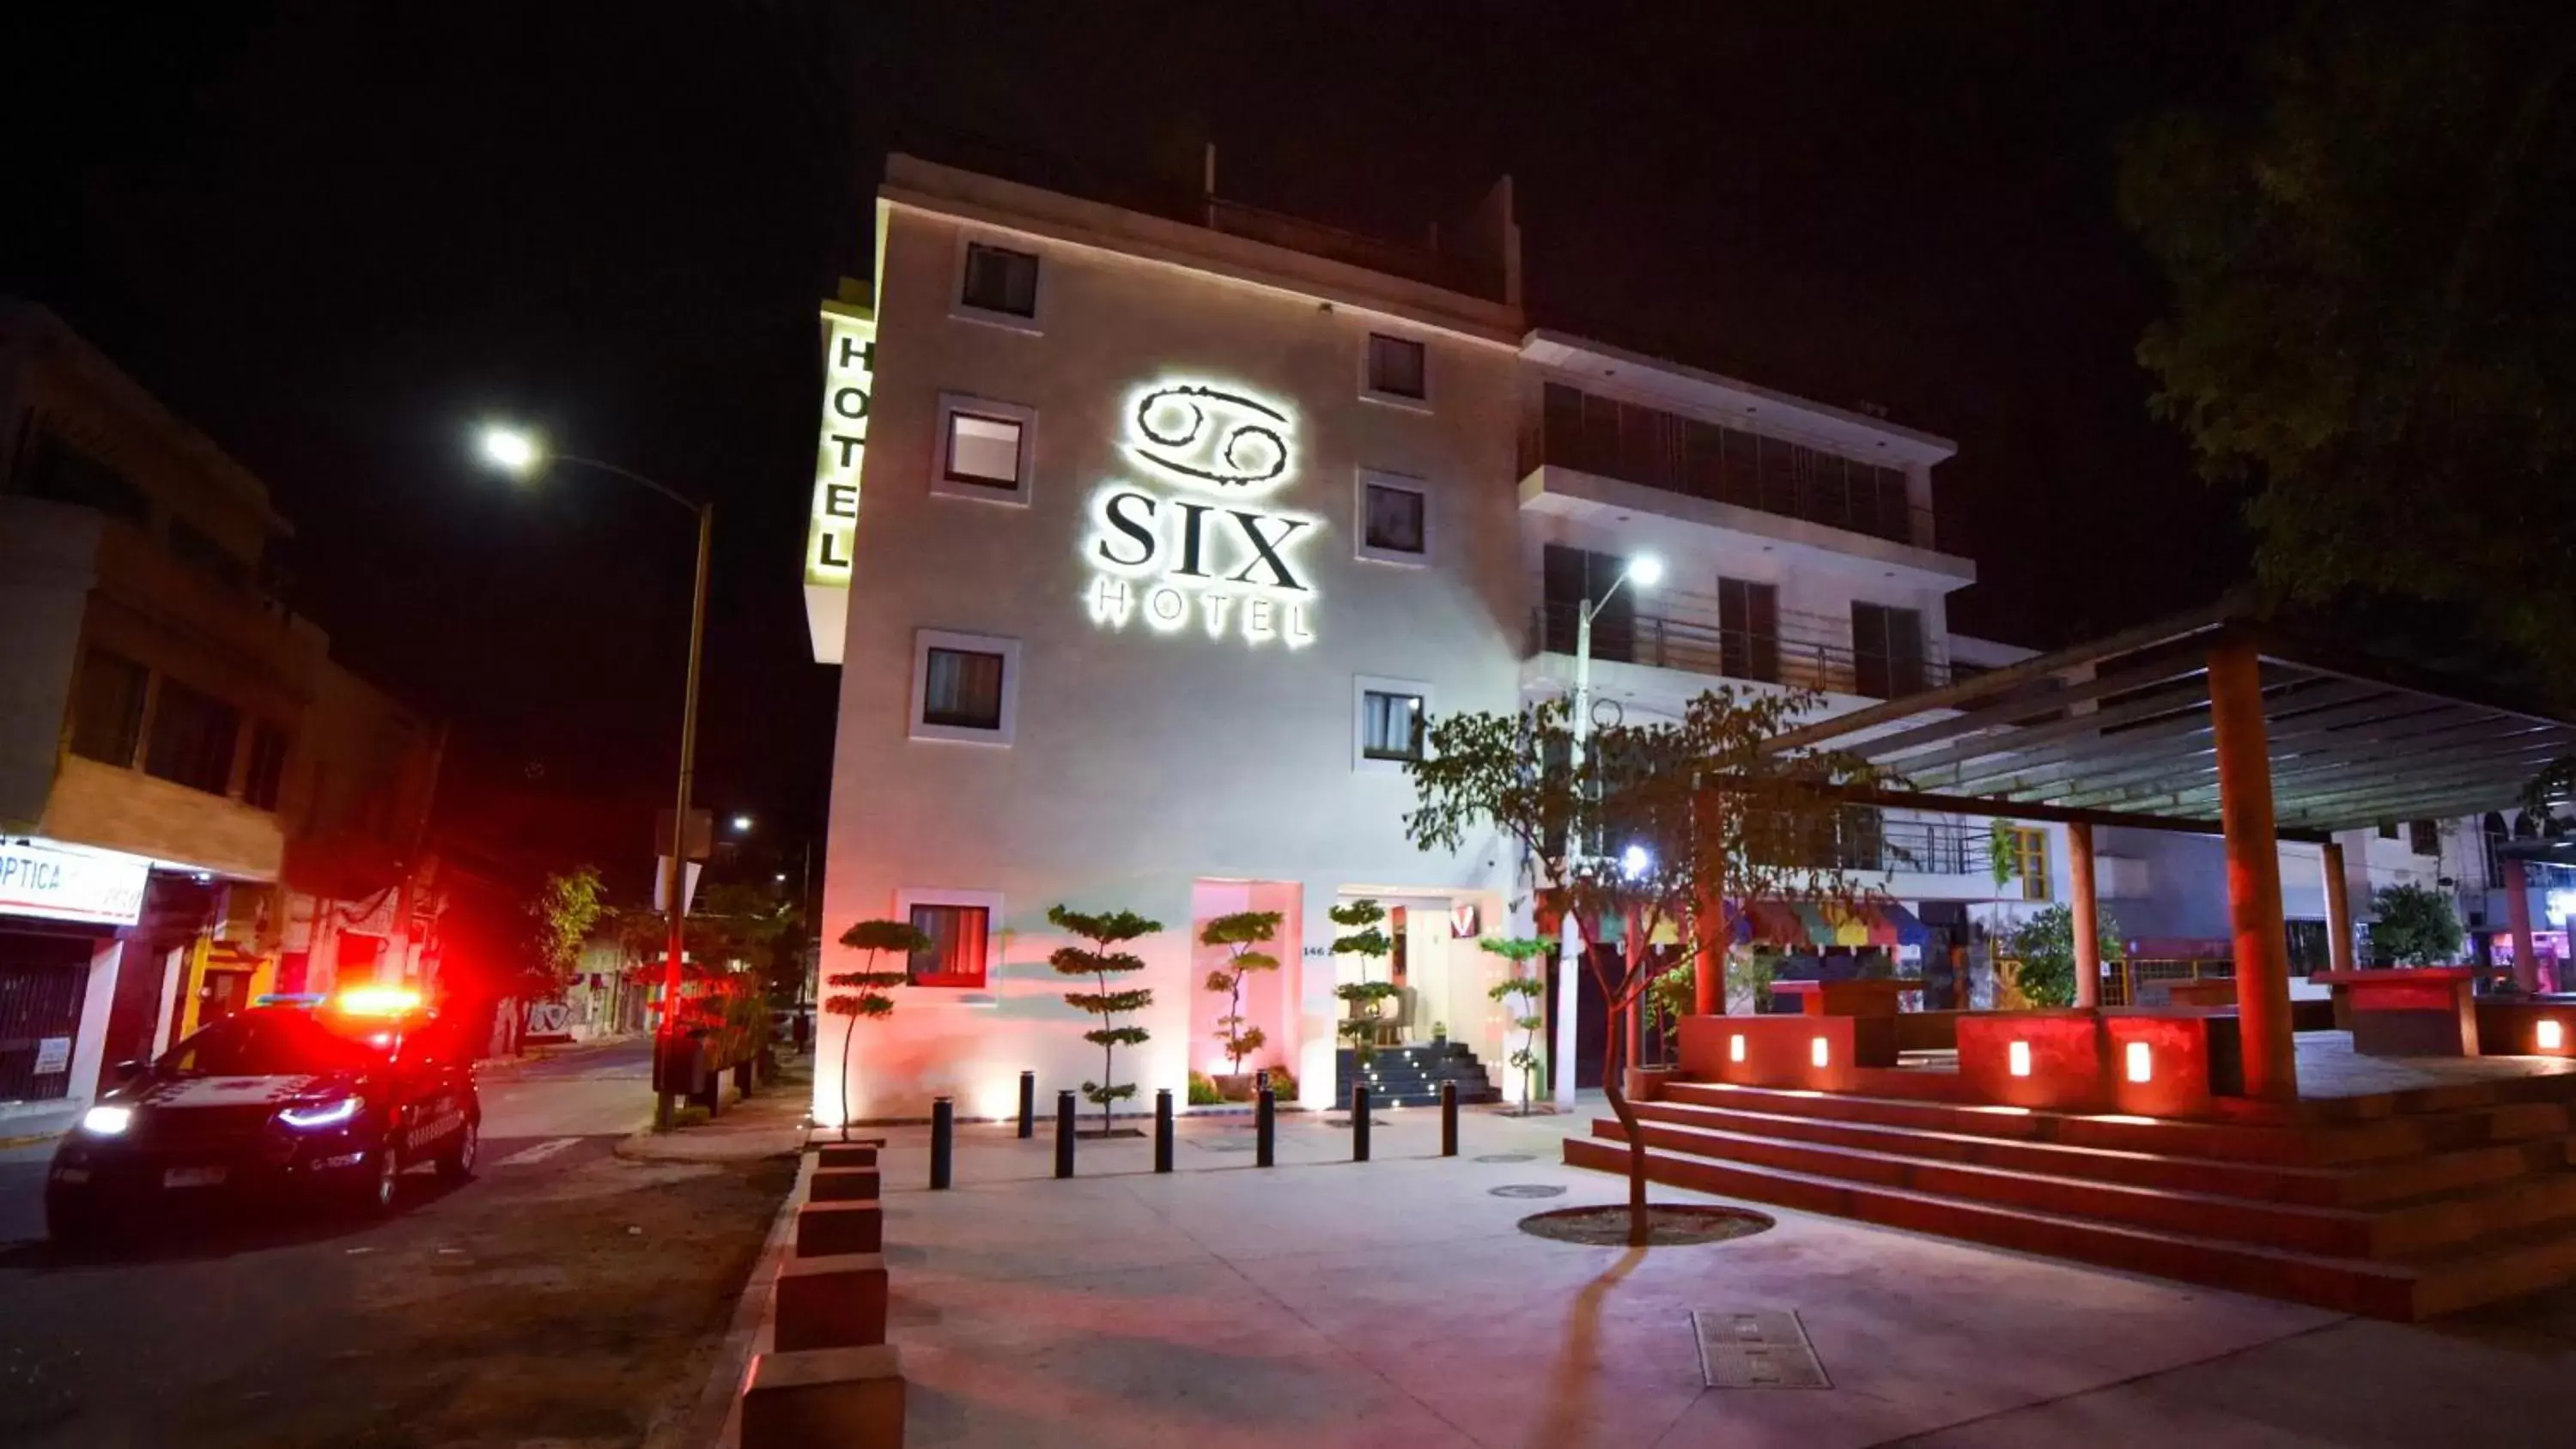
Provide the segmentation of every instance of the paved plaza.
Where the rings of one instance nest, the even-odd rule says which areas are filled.
[[[1438,1158],[1435,1112],[1381,1112],[1373,1162],[1349,1162],[1349,1133],[1316,1114],[1282,1114],[1277,1168],[1253,1168],[1248,1118],[1184,1118],[1174,1175],[1153,1176],[1149,1140],[1082,1144],[1077,1178],[1054,1181],[1047,1127],[1023,1143],[1005,1125],[960,1127],[954,1190],[927,1192],[927,1133],[894,1128],[884,1159],[893,1330],[911,1389],[907,1443],[916,1446],[1646,1446],[2034,1445],[2563,1443],[2576,1413],[2576,1295],[2565,1291],[2427,1326],[2402,1326],[1777,1209],[1775,1230],[1726,1244],[1636,1251],[1539,1241],[1514,1226],[1530,1210],[1620,1199],[1619,1180],[1559,1165],[1559,1134],[1588,1128],[1589,1114],[1523,1121],[1468,1112],[1458,1158]],[[1821,1390],[1704,1388],[1691,1312],[1796,1309],[1833,1385]],[[1662,1201],[1715,1200],[1659,1186]]]

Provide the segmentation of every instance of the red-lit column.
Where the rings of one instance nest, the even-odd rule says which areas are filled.
[[[2293,1100],[2298,1094],[2288,992],[2288,966],[2268,744],[2258,657],[2251,643],[2230,640],[2209,653],[2211,708],[2218,768],[2245,1089],[2254,1099]]]
[[[1703,894],[1698,898],[1692,918],[1694,941],[1694,1015],[1722,1015],[1725,1010],[1723,978],[1727,951],[1732,933],[1724,902],[1713,894]]]
[[[2076,980],[2074,1004],[2079,1008],[2093,1009],[2099,1006],[2101,972],[2095,854],[2093,830],[2089,821],[2069,824],[2072,928]]]
[[[2344,851],[2339,842],[2329,841],[2322,846],[2322,863],[2331,971],[2342,972],[2355,969],[2355,946],[2353,920],[2350,912]]]
[[[2514,943],[2513,969],[2517,988],[2526,993],[2536,992],[2540,988],[2538,955],[2534,935],[2525,865],[2520,858],[2509,858],[2504,863],[2504,887],[2507,895],[2508,917]]]

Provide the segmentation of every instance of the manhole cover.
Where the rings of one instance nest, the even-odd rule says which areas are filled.
[[[1524,1163],[1537,1160],[1535,1154],[1523,1153],[1496,1153],[1476,1156],[1473,1160],[1479,1163],[1495,1164]]]
[[[1693,1311],[1692,1320],[1702,1363],[1704,1383],[1711,1388],[1748,1389],[1826,1389],[1832,1386],[1795,1311],[1775,1310],[1727,1311]]]
[[[1222,1152],[1249,1152],[1255,1150],[1256,1144],[1250,1141],[1219,1139],[1196,1142],[1202,1150]]]
[[[1563,1186],[1539,1184],[1506,1184],[1489,1189],[1489,1194],[1497,1197],[1527,1199],[1549,1198],[1562,1195],[1566,1190]]]

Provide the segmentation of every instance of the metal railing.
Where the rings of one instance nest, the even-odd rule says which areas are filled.
[[[1604,612],[1593,621],[1593,660],[1650,665],[1733,679],[1877,698],[1895,698],[1947,684],[1950,675],[1945,660],[1854,651],[1848,633],[1828,634],[1833,622],[1820,616],[1783,615],[1781,630],[1767,634],[1725,627],[1714,598],[1659,592],[1654,598],[1669,613]],[[1582,603],[1557,599],[1533,609],[1528,653],[1574,653]]]
[[[1795,443],[1550,383],[1538,415],[1526,420],[1519,441],[1519,473],[1524,477],[1542,466],[1558,466],[1693,497],[1729,503],[1907,544],[1937,547],[1934,512],[1911,504],[1906,474]]]

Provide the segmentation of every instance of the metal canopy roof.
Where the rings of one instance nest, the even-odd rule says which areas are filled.
[[[2300,840],[2399,819],[2467,815],[2513,806],[2541,767],[2576,748],[2576,724],[2523,702],[2500,702],[2475,685],[2294,637],[2221,606],[2153,624],[1787,731],[1766,746],[1773,753],[1806,746],[1843,750],[1895,772],[1903,784],[1869,798],[1902,807],[2217,833],[2220,815],[2207,656],[2220,643],[2250,640],[2259,656],[2278,834]]]

